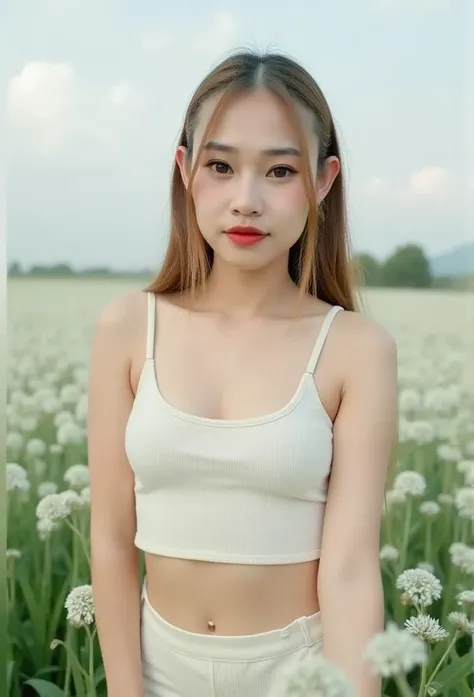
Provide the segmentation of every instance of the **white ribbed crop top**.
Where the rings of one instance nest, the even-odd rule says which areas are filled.
[[[307,367],[293,396],[288,403],[277,411],[259,417],[236,420],[220,420],[188,414],[170,405],[161,394],[156,379],[154,352],[155,322],[155,294],[148,293],[147,352],[125,433],[126,453],[135,477],[136,527],[135,545],[143,551],[171,557],[232,563],[261,564],[297,563],[319,558],[328,481],[332,459],[332,423],[321,402],[314,381],[313,374],[333,318],[342,307],[334,305],[325,317]]]

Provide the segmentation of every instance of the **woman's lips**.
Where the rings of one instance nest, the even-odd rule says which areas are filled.
[[[227,230],[226,233],[233,243],[239,246],[252,246],[263,240],[267,234],[257,228],[251,227],[235,227]]]

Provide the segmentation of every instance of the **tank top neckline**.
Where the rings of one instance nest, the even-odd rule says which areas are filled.
[[[147,348],[146,357],[139,379],[137,387],[137,397],[141,389],[145,378],[149,377],[153,393],[162,407],[175,416],[186,421],[219,428],[234,427],[249,427],[268,423],[283,417],[292,411],[300,402],[305,392],[305,388],[309,387],[321,414],[328,428],[332,429],[333,423],[323,404],[318,390],[314,381],[314,371],[328,333],[333,318],[338,311],[344,311],[341,306],[333,306],[325,315],[306,369],[303,373],[293,394],[284,406],[278,409],[258,416],[239,419],[220,419],[193,414],[180,409],[171,404],[163,395],[159,387],[156,371],[156,365],[154,353],[155,325],[155,307],[156,297],[154,293],[148,292]]]

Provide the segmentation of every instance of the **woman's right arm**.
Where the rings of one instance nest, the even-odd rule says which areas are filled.
[[[97,630],[106,675],[107,697],[143,697],[140,649],[140,586],[138,550],[133,546],[136,526],[133,475],[124,450],[125,426],[134,398],[130,383],[131,340],[130,319],[130,295],[109,304],[103,311],[96,324],[92,347],[89,378],[88,430],[88,455],[91,483],[91,571]]]

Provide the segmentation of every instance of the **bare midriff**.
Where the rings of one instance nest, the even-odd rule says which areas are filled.
[[[189,632],[232,636],[256,634],[284,627],[297,618],[314,614],[319,611],[317,587],[318,560],[303,563],[279,565],[251,565],[196,561],[146,554],[146,589],[150,604],[167,622]]]

